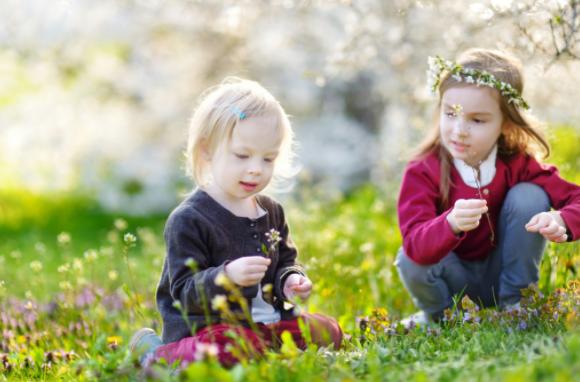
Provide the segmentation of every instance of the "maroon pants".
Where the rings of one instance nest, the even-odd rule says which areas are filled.
[[[156,360],[163,359],[170,364],[176,361],[187,363],[203,359],[208,356],[216,357],[223,366],[232,366],[244,358],[253,358],[261,356],[267,348],[276,349],[280,346],[280,335],[287,330],[292,337],[296,345],[301,349],[305,349],[307,345],[306,340],[300,328],[299,320],[306,324],[310,334],[311,342],[319,346],[327,346],[332,345],[335,349],[339,349],[342,339],[342,332],[336,320],[320,314],[303,313],[300,317],[292,320],[285,320],[270,324],[256,324],[258,332],[242,326],[226,324],[218,324],[209,326],[202,329],[194,335],[162,346],[157,349],[155,355]]]

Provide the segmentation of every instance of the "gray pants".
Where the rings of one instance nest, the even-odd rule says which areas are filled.
[[[526,232],[524,225],[537,213],[549,210],[550,204],[546,192],[540,187],[530,183],[519,183],[510,190],[505,199],[500,213],[498,227],[498,245],[487,258],[480,261],[464,261],[451,252],[438,263],[431,265],[421,265],[414,262],[400,248],[395,264],[398,269],[400,277],[417,307],[433,317],[439,316],[443,310],[453,305],[453,296],[466,293],[472,300],[485,307],[517,303],[521,297],[521,289],[525,288],[531,283],[537,283],[539,275],[539,266],[547,241],[539,234]]]

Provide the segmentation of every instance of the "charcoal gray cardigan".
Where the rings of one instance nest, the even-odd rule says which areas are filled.
[[[236,216],[203,191],[198,188],[171,213],[166,223],[164,234],[166,245],[166,255],[162,272],[156,295],[158,309],[162,317],[163,325],[162,337],[164,343],[174,342],[189,336],[207,325],[221,321],[218,312],[211,309],[211,301],[217,295],[228,295],[227,291],[215,283],[216,276],[223,271],[226,263],[244,256],[262,255],[262,243],[268,245],[265,233],[272,229],[279,230],[282,239],[276,251],[271,255],[272,261],[261,283],[262,288],[267,284],[273,284],[273,296],[263,298],[280,311],[282,320],[294,318],[293,309],[284,309],[284,296],[282,290],[286,277],[292,273],[304,274],[303,268],[295,263],[297,251],[289,235],[289,230],[282,207],[273,200],[265,196],[258,196],[257,201],[266,214],[255,220]],[[257,295],[258,285],[240,288],[251,310],[251,300]],[[197,266],[195,273],[186,263],[188,259],[193,259]],[[240,304],[230,303],[231,310],[241,314]],[[182,310],[175,307],[174,301],[179,301]]]

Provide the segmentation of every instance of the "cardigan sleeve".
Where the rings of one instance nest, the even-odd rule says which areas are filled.
[[[565,180],[561,178],[556,167],[552,165],[542,164],[535,160],[532,156],[526,155],[515,159],[516,163],[519,168],[518,172],[520,176],[516,178],[518,182],[530,182],[542,187],[549,197],[551,205],[554,209],[560,211],[568,229],[572,236],[570,239],[574,241],[580,239],[580,186]]]
[[[208,239],[209,234],[200,220],[186,208],[174,212],[169,218],[166,225],[164,234],[167,250],[167,267],[170,289],[170,294],[174,301],[179,301],[186,312],[203,311],[211,306],[211,300],[218,294],[227,294],[226,290],[215,283],[216,278],[224,269],[224,264],[217,266],[210,266],[210,251]],[[195,263],[193,270],[189,262],[191,258]]]
[[[398,203],[398,212],[399,224],[403,240],[403,245],[406,255],[417,263],[425,265],[437,263],[458,246],[466,234],[455,235],[446,219],[451,209],[439,214],[437,206],[439,197],[438,180],[434,172],[439,169],[430,169],[424,161],[417,161],[409,164],[404,172]]]
[[[285,216],[282,206],[276,203],[277,216],[279,220],[279,229],[281,240],[278,246],[279,259],[275,273],[274,286],[274,293],[277,298],[284,300],[286,300],[283,291],[284,282],[289,275],[293,273],[297,273],[306,276],[304,269],[296,263],[296,259],[298,252],[290,236],[290,230],[285,218]]]

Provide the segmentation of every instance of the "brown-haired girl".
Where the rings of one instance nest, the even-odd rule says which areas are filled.
[[[536,123],[527,112],[529,106],[522,96],[523,82],[521,63],[515,58],[503,52],[484,49],[473,49],[465,52],[454,63],[438,57],[429,59],[432,91],[439,91],[439,117],[432,134],[421,146],[418,153],[405,169],[398,205],[398,216],[404,247],[399,251],[396,262],[402,280],[421,312],[403,321],[404,325],[439,319],[445,309],[452,306],[452,296],[463,293],[482,306],[518,307],[522,289],[538,281],[539,265],[547,240],[559,243],[578,239],[580,235],[580,187],[561,178],[554,166],[541,164],[535,157],[540,154],[549,156],[549,146]]]

